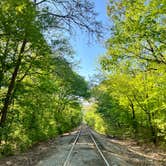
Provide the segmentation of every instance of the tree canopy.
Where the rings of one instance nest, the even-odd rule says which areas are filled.
[[[96,20],[96,14],[94,10],[94,4],[87,0],[81,1],[69,0],[71,1],[47,0],[4,0],[0,2],[0,147],[1,155],[7,155],[12,153],[17,150],[24,150],[40,140],[44,140],[62,133],[71,129],[79,124],[82,119],[80,97],[89,97],[88,85],[84,78],[78,74],[73,69],[72,64],[67,57],[71,56],[73,52],[68,40],[66,39],[65,34],[73,34],[77,28],[97,38],[101,35],[101,23]]]
[[[113,1],[111,0],[107,7],[108,16],[109,16],[112,22],[110,38],[106,42],[106,46],[107,50],[106,54],[100,57],[100,63],[103,70],[103,74],[105,77],[101,82],[92,89],[92,94],[94,94],[95,102],[97,106],[94,109],[97,115],[103,119],[105,123],[105,132],[116,136],[123,137],[131,136],[138,139],[152,141],[156,144],[162,144],[166,138],[166,100],[165,96],[166,82],[166,76],[165,74],[166,68],[165,64],[166,60],[165,48],[166,44],[165,32],[165,16],[166,2],[164,1],[148,0],[150,1],[142,0],[118,0]],[[87,116],[87,120],[89,123],[90,112]],[[96,124],[90,124],[95,127]]]

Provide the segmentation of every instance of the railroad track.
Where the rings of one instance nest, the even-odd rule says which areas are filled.
[[[81,127],[77,134],[67,155],[64,163],[63,166],[72,166],[72,159],[73,157],[71,156],[75,155],[75,153],[77,153],[82,149],[80,148],[85,148],[85,146],[81,147],[80,145],[86,145],[86,149],[89,148],[90,150],[92,146],[96,148],[92,149],[95,150],[98,155],[98,157],[102,164],[102,166],[110,166],[110,165],[107,160],[103,153],[102,152],[100,147],[95,139],[95,138],[91,131],[87,126],[82,126],[84,127]],[[74,154],[74,150],[76,149],[77,147],[77,152],[75,152]]]

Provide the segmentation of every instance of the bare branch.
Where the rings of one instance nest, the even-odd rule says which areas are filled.
[[[76,28],[80,28],[83,31],[95,37],[102,37],[102,32],[104,28],[103,28],[102,24],[98,21],[96,19],[97,14],[94,11],[94,4],[91,2],[87,0],[78,1],[76,0],[46,0],[45,1],[41,1],[36,4],[42,3],[42,5],[38,6],[38,16],[39,20],[41,20],[43,27],[48,29],[54,27],[61,29],[67,29],[70,34],[72,34]]]

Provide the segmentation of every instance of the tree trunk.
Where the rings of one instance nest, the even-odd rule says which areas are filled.
[[[5,98],[3,107],[1,112],[0,127],[3,127],[5,123],[7,116],[8,109],[10,105],[11,98],[13,93],[14,88],[16,79],[17,77],[20,65],[21,64],[22,54],[24,51],[26,44],[26,42],[28,41],[24,40],[21,47],[20,53],[19,53],[17,62],[11,78],[11,80],[9,84],[7,93]]]
[[[136,132],[137,134],[137,123],[136,118],[134,105],[131,99],[128,97],[128,99],[130,103],[130,105],[129,105],[131,109],[132,113],[132,126],[135,134]]]
[[[148,119],[150,127],[152,138],[153,143],[156,145],[157,141],[157,138],[155,129],[152,123],[152,120],[150,112],[146,115],[148,115]]]
[[[131,102],[130,106],[132,111],[132,117],[134,121],[135,119],[135,112],[133,103]]]
[[[130,104],[130,105],[132,112],[132,126],[135,134],[136,132],[137,134],[137,123],[135,113],[134,105],[131,101]]]

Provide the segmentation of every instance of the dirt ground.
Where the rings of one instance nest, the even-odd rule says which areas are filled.
[[[149,146],[145,145],[141,146],[134,140],[121,140],[108,138],[93,131],[93,135],[94,135],[110,165],[111,166],[166,166],[166,153],[158,149],[153,146]],[[17,155],[4,158],[0,160],[0,166],[62,166],[76,135],[77,131],[73,131],[75,132],[67,133],[54,139],[52,139],[46,142],[42,142],[36,145],[31,149],[28,152]],[[100,166],[104,165],[99,158],[94,148],[89,139],[89,138],[84,137],[79,140],[78,145],[74,148],[73,153],[71,160],[72,164],[69,165],[73,166]]]

